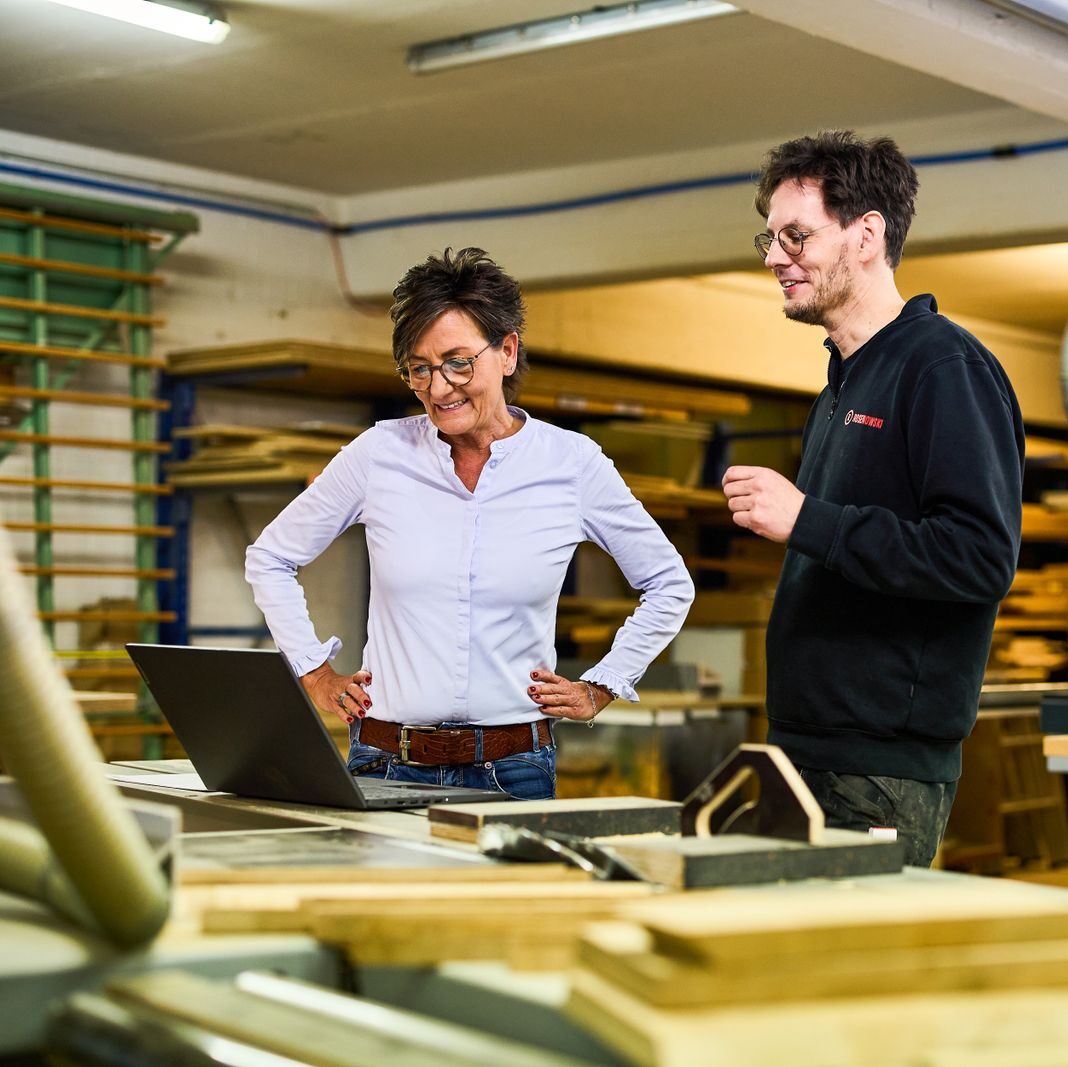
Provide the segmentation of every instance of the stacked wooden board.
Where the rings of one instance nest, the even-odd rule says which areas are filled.
[[[581,940],[568,1013],[632,1063],[660,1067],[688,1065],[767,1067],[895,1067],[975,1063],[1037,1067],[1062,1062],[1068,1042],[1068,897],[1036,885],[916,874],[914,878],[872,879],[833,884],[803,883],[786,890],[721,890],[666,897],[630,906],[616,922],[590,925]]]
[[[578,833],[604,827],[617,834],[678,828],[679,804],[633,797],[593,801],[506,802],[431,808],[450,843],[434,844],[425,835],[429,824],[404,813],[379,813],[358,831],[327,827],[232,834],[187,835],[180,872],[181,889],[175,922],[211,933],[302,932],[342,949],[358,965],[433,965],[450,960],[503,960],[527,970],[570,966],[579,934],[588,921],[613,917],[621,905],[651,896],[659,887],[639,882],[593,881],[587,872],[555,863],[494,863],[470,845],[457,842],[486,823],[510,818],[544,830],[553,825]]]
[[[621,469],[620,474],[636,498],[641,501],[653,516],[661,519],[674,518],[684,518],[693,511],[708,512],[721,512],[725,520],[729,515],[725,497],[721,490],[682,485],[673,478],[632,472]]]
[[[174,437],[192,439],[195,448],[190,458],[164,464],[170,484],[181,488],[252,483],[307,482],[314,478],[339,450],[361,432],[360,426],[315,423],[276,428],[224,425],[201,425],[176,430]]]
[[[578,937],[588,921],[613,917],[621,905],[650,895],[655,889],[642,883],[593,881],[538,864],[496,869],[496,875],[462,880],[456,876],[416,879],[397,873],[395,881],[380,880],[215,886],[184,890],[185,908],[197,910],[203,931],[215,933],[303,932],[342,949],[354,965],[434,966],[450,960],[505,960],[519,969],[553,969],[570,966]]]
[[[280,384],[293,391],[337,397],[412,396],[399,377],[388,352],[388,340],[383,329],[382,351],[295,340],[282,340],[175,351],[168,354],[168,372],[175,375],[230,375],[242,371],[255,371],[255,377],[243,383],[249,388],[278,389]],[[534,356],[518,402],[534,411],[545,410],[675,420],[745,416],[752,405],[746,394],[715,389],[696,379],[671,381],[611,368],[608,372]]]
[[[1064,639],[1068,626],[1068,563],[1050,563],[1038,569],[1021,569],[1016,572],[1011,590],[1000,606],[986,679],[990,682],[1030,682],[1047,680],[1053,672],[1068,666],[1068,642]]]

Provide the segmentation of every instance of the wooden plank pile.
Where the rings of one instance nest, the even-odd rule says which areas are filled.
[[[586,871],[556,863],[497,863],[460,840],[496,814],[500,819],[516,807],[535,829],[555,824],[578,830],[597,824],[619,834],[649,832],[650,828],[679,828],[679,804],[643,798],[621,798],[616,801],[554,801],[441,806],[436,824],[450,840],[447,846],[430,840],[427,822],[403,813],[378,813],[359,830],[331,828],[188,835],[179,868],[180,888],[174,922],[179,929],[217,933],[308,933],[327,944],[338,946],[358,965],[433,965],[449,960],[503,960],[527,970],[570,966],[579,934],[587,921],[613,917],[620,906],[652,895],[658,887],[639,882],[593,880]],[[467,812],[489,811],[470,824]]]
[[[397,374],[391,356],[384,321],[380,351],[298,340],[281,340],[175,351],[168,354],[168,372],[175,375],[228,375],[249,371],[256,373],[245,382],[248,388],[277,389],[280,384],[293,391],[337,397],[410,396],[410,392]],[[574,359],[556,361],[534,356],[518,402],[533,411],[555,411],[618,415],[679,421],[693,418],[708,419],[746,415],[752,406],[746,394],[716,389],[699,380],[664,381],[635,373],[621,373],[618,367],[577,366]]]
[[[722,513],[725,521],[730,517],[722,490],[682,485],[674,478],[622,470],[620,474],[634,495],[654,517],[661,519],[685,518],[693,511]]]
[[[1068,666],[1068,644],[1063,636],[1068,629],[1068,563],[1050,563],[1039,569],[1017,570],[1011,590],[1000,606],[987,674],[987,681],[1009,683],[1047,680],[1053,672]]]
[[[182,488],[233,485],[250,483],[307,482],[314,478],[339,450],[361,432],[362,427],[334,424],[306,423],[282,428],[267,428],[227,425],[199,425],[176,430],[174,436],[194,441],[193,455],[186,460],[164,463],[169,484]]]
[[[570,966],[580,932],[590,920],[612,918],[622,904],[650,896],[656,889],[643,883],[591,881],[585,875],[551,865],[535,864],[493,868],[493,877],[484,873],[461,880],[455,871],[444,877],[397,872],[393,881],[376,878],[360,881],[247,884],[185,887],[182,893],[184,918],[198,918],[202,931],[217,933],[303,932],[343,949],[352,964],[432,966],[450,960],[503,960],[520,969],[553,969]]]
[[[1062,1062],[1068,1042],[1068,896],[1039,886],[916,874],[912,880],[878,878],[833,884],[810,882],[788,887],[693,892],[632,905],[615,922],[592,924],[582,936],[567,1013],[629,1061],[650,1067],[737,1067],[895,1067],[975,1063],[1038,1067]]]
[[[1042,503],[1024,503],[1022,509],[1022,536],[1025,541],[1057,541],[1068,540],[1068,494],[1045,493]]]

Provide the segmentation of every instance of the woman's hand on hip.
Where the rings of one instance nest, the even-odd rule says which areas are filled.
[[[333,713],[344,723],[351,723],[354,717],[363,718],[373,705],[364,687],[371,683],[372,677],[370,671],[362,670],[350,675],[339,675],[327,662],[303,676],[299,679],[313,702],[322,712]]]
[[[610,693],[593,683],[573,682],[548,670],[540,669],[530,673],[533,684],[528,687],[528,694],[547,716],[565,718],[585,722],[591,721],[601,709],[613,699]]]

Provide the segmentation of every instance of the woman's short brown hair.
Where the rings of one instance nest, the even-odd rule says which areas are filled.
[[[470,247],[454,252],[448,247],[441,256],[431,255],[424,262],[409,269],[394,290],[390,315],[393,322],[392,342],[394,359],[399,369],[408,360],[419,337],[445,312],[456,309],[467,313],[478,326],[487,342],[498,344],[511,332],[520,336],[515,371],[504,378],[504,397],[509,404],[515,401],[528,364],[522,333],[525,320],[525,309],[519,284],[479,248]]]

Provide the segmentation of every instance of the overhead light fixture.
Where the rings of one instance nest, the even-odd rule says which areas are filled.
[[[713,0],[636,0],[630,3],[596,7],[590,10],[411,46],[407,55],[407,65],[414,73],[423,73],[550,48],[734,13],[740,10],[734,5]]]
[[[1068,0],[986,0],[989,4],[1062,33],[1068,32]]]
[[[100,0],[50,0],[55,3],[200,42],[216,44],[222,41],[231,28],[217,9],[207,3],[187,2],[183,0]]]

